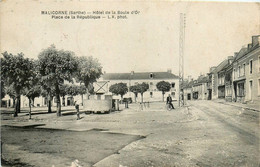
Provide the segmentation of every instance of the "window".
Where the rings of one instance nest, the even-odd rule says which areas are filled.
[[[236,75],[236,70],[234,68],[233,73],[233,79],[237,78],[235,77]]]
[[[241,69],[239,65],[238,70],[238,77],[242,76],[241,75]]]
[[[153,92],[150,92],[150,96],[152,99],[153,95]]]
[[[258,79],[258,95],[260,95],[260,79]]]
[[[154,77],[153,73],[150,73],[150,78],[152,79]]]
[[[171,94],[174,98],[175,96],[175,92],[171,92]]]
[[[244,96],[244,83],[238,83],[238,96]]]
[[[243,64],[243,67],[242,76],[245,76],[245,64]]]
[[[254,61],[250,60],[249,65],[249,70],[250,74],[252,74],[253,66],[253,62]]]
[[[150,82],[150,85],[153,85],[153,82]]]
[[[173,83],[175,82],[171,83],[171,87],[174,88],[175,87],[175,83]]]

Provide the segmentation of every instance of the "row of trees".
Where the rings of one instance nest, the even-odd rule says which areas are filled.
[[[30,107],[35,97],[42,95],[48,99],[48,112],[51,112],[51,102],[54,96],[57,100],[57,116],[61,116],[61,105],[60,96],[64,99],[65,95],[89,94],[93,89],[92,83],[96,81],[96,79],[100,77],[102,73],[102,67],[98,60],[91,57],[77,57],[73,52],[69,51],[59,50],[52,44],[50,47],[41,51],[38,56],[37,60],[25,58],[23,53],[15,55],[6,52],[2,53],[0,74],[1,76],[1,99],[7,94],[14,99],[15,112],[14,116],[17,116],[20,111],[20,98],[22,94],[29,98]],[[65,82],[79,82],[81,86],[70,85],[66,85]]]
[[[114,84],[109,87],[109,91],[117,95],[120,95],[122,99],[124,94],[125,95],[129,90],[134,93],[135,95],[135,101],[138,94],[139,92],[141,95],[141,102],[143,102],[143,96],[144,92],[145,92],[149,89],[149,85],[147,83],[143,82],[144,83],[139,83],[135,85],[131,86],[130,87],[128,91],[127,83],[118,83]],[[161,81],[156,84],[157,89],[162,92],[163,99],[164,101],[164,94],[169,91],[170,91],[171,87],[171,84],[169,82],[163,81]]]

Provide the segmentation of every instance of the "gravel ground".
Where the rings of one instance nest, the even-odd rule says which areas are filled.
[[[32,120],[28,120],[28,116],[20,116],[14,119],[1,120],[2,129],[3,153],[4,161],[1,162],[13,166],[30,166],[70,166],[72,161],[76,159],[84,166],[95,166],[99,167],[108,166],[146,167],[151,166],[243,166],[259,166],[259,112],[255,112],[250,110],[245,110],[241,108],[209,101],[192,101],[185,107],[170,111],[166,111],[164,103],[154,103],[150,104],[150,108],[144,108],[144,110],[139,110],[139,106],[135,104],[129,105],[129,109],[126,109],[108,114],[81,114],[82,119],[77,122],[75,112],[71,109],[65,110],[62,117],[57,118],[55,113],[49,114],[34,114]]]

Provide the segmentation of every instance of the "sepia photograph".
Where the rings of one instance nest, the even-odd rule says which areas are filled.
[[[260,167],[260,122],[259,118],[260,108],[260,4],[258,0],[245,1],[221,0],[217,1],[175,0],[55,0],[0,0],[0,77],[1,99],[0,104],[1,148],[1,166],[6,167],[230,167]]]

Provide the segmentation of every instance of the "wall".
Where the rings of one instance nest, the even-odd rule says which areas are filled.
[[[142,83],[144,82],[149,84],[149,90],[143,94],[143,100],[146,101],[162,101],[162,92],[157,90],[156,85],[157,83],[161,81],[165,81],[171,83],[175,83],[174,89],[173,87],[170,92],[166,92],[164,96],[164,101],[165,101],[168,94],[172,92],[174,92],[175,95],[171,96],[173,97],[173,100],[178,100],[179,96],[179,80],[177,79],[159,79],[161,80],[153,79],[148,79],[146,80],[110,80],[107,84],[108,89],[111,85],[122,82],[122,83],[126,83],[128,87],[131,86],[132,86],[138,83]],[[128,92],[123,96],[126,97],[131,97],[134,102],[135,97],[134,93],[130,92]],[[141,101],[141,96],[139,92],[137,99],[138,102]],[[152,92],[152,96],[151,97],[150,92]],[[110,92],[106,92],[107,94]],[[152,82],[152,86],[151,84]]]

